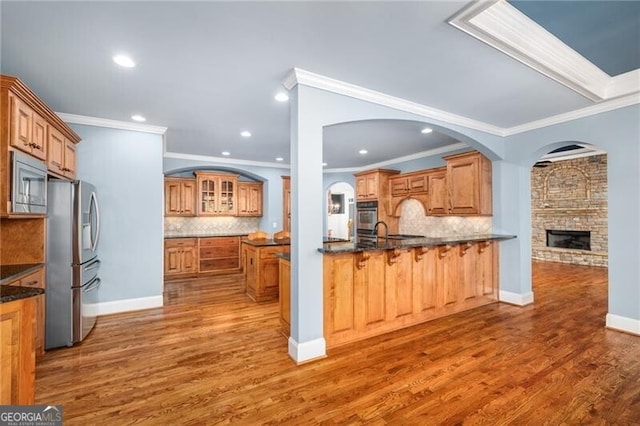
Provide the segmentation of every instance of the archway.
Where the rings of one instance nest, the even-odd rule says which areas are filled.
[[[346,182],[339,181],[332,184],[326,191],[327,197],[327,204],[325,228],[325,235],[329,238],[336,238],[344,240],[350,240],[353,236],[354,210],[354,189],[352,185]]]

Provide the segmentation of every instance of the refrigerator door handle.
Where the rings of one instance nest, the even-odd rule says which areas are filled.
[[[88,292],[96,290],[100,287],[101,283],[101,279],[97,277],[93,279],[83,290],[84,293],[88,293]]]
[[[94,206],[95,210],[95,222],[96,230],[94,238],[92,234],[92,243],[91,250],[94,251],[96,250],[99,238],[100,232],[100,217],[99,206],[97,201],[96,192],[91,193],[90,203]],[[92,217],[89,221],[93,222]],[[91,208],[90,211],[94,211]]]
[[[87,272],[96,269],[98,269],[101,263],[101,261],[97,259],[84,266],[83,271],[83,272]]]

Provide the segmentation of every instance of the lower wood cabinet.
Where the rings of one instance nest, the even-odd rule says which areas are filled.
[[[290,326],[291,294],[290,265],[290,261],[280,258],[279,261],[279,290],[280,318],[281,330],[286,337],[290,337]]]
[[[381,334],[494,302],[498,300],[498,243],[488,241],[455,245],[324,255],[324,335],[329,348]]]
[[[179,278],[183,277],[194,276],[198,271],[197,238],[176,238],[165,240],[164,261],[164,273],[166,278]]]
[[[35,321],[36,325],[35,334],[35,349],[37,355],[43,355],[45,352],[44,346],[45,332],[45,302],[44,297],[38,297],[35,303]],[[45,273],[44,268],[41,268],[23,277],[7,283],[6,285],[39,288],[45,289]]]
[[[0,304],[0,355],[0,362],[2,366],[2,373],[0,377],[0,405],[33,405],[35,398],[35,358],[34,335],[36,331],[35,321],[38,304],[43,304],[43,294]]]
[[[256,246],[245,243],[244,251],[246,256],[245,261],[246,290],[249,297],[256,301],[272,300],[278,298],[279,290],[279,259],[276,254],[289,252],[289,245],[263,246]]]
[[[232,273],[241,271],[240,252],[240,237],[235,236],[233,237],[219,237],[199,238],[199,261],[198,274],[211,273]]]

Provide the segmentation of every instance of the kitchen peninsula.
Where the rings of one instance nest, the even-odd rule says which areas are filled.
[[[498,241],[516,237],[509,235],[488,234],[439,238],[418,238],[399,240],[389,240],[379,239],[379,243],[367,244],[349,243],[325,245],[318,250],[323,253],[324,299],[324,335],[328,349],[334,347],[495,302],[498,300]]]
[[[290,247],[290,238],[282,239],[242,239],[246,289],[247,295],[253,300],[258,302],[277,299],[279,292],[279,265],[277,255],[283,253],[289,253]]]

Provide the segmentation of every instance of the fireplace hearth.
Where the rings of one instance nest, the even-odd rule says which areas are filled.
[[[590,243],[591,235],[591,231],[552,230],[546,230],[547,242],[547,247],[590,251],[591,249]]]

